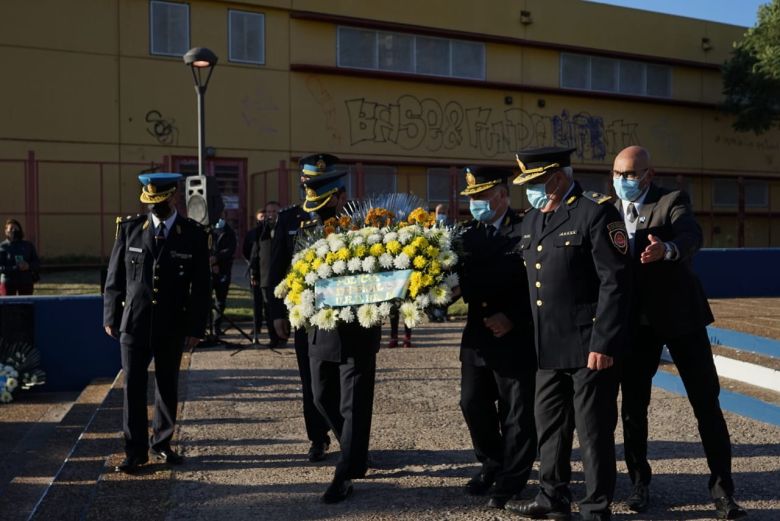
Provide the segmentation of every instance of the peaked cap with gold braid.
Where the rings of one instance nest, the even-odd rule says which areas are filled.
[[[570,155],[577,148],[549,147],[533,149],[519,151],[516,155],[516,160],[521,172],[513,181],[513,185],[522,185],[551,171],[571,165]]]
[[[177,183],[184,177],[178,173],[147,173],[137,176],[140,182],[143,186],[140,196],[140,202],[147,204],[155,204],[166,200],[172,197],[177,188]]]
[[[490,166],[478,166],[476,167],[465,167],[464,172],[466,179],[466,188],[459,194],[467,196],[471,196],[487,190],[499,184],[506,184],[510,178],[515,175],[509,168]]]
[[[308,212],[314,212],[325,206],[335,194],[345,186],[343,178],[348,172],[336,166],[339,161],[338,157],[328,154],[314,154],[300,159],[299,163],[302,170],[301,181],[305,189],[305,200],[301,208]]]

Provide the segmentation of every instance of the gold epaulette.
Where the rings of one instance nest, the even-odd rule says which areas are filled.
[[[131,221],[141,216],[141,214],[136,214],[135,216],[131,215],[128,215],[124,217],[118,216],[116,217],[116,221],[115,239],[119,238],[118,237],[119,229],[120,225]]]
[[[603,194],[598,192],[590,191],[584,191],[583,196],[599,205],[609,201],[612,199],[612,196]]]

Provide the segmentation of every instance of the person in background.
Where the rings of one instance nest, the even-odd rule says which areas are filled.
[[[259,208],[256,213],[256,220],[254,224],[251,228],[245,235],[242,246],[242,254],[247,263],[247,268],[246,275],[250,280],[253,302],[253,339],[254,343],[258,343],[258,336],[262,328],[265,307],[262,292],[260,286],[252,283],[252,255],[258,235],[261,233],[266,216],[265,208]]]
[[[221,331],[222,315],[225,310],[227,297],[231,280],[233,260],[237,245],[237,240],[235,232],[222,216],[214,226],[213,237],[213,250],[210,260],[212,275],[212,284],[214,291],[218,313],[214,320],[214,334],[219,335]]]
[[[387,347],[391,348],[398,347],[399,341],[398,335],[399,329],[399,321],[400,319],[398,306],[394,305],[391,309],[389,317],[391,330],[390,335],[391,337]],[[403,343],[403,347],[412,347],[411,339],[412,329],[404,324],[405,335]]]
[[[275,201],[270,201],[266,204],[263,225],[259,226],[256,234],[249,261],[250,277],[251,288],[259,294],[259,304],[265,308],[257,312],[259,316],[265,315],[270,342],[269,347],[274,348],[283,344],[273,325],[270,307],[273,296],[273,288],[270,283],[271,245],[276,233],[276,225],[280,209],[279,203]]]
[[[625,502],[632,511],[643,512],[650,504],[649,488],[652,472],[647,457],[648,422],[647,417],[653,379],[659,364],[663,346],[667,346],[684,385],[695,416],[710,472],[709,489],[719,519],[736,519],[748,515],[735,501],[731,465],[731,445],[729,433],[719,402],[720,385],[706,326],[713,322],[713,316],[702,287],[692,268],[692,258],[702,245],[702,231],[694,216],[688,194],[680,190],[667,190],[653,183],[654,172],[649,152],[640,146],[631,146],[621,151],[613,161],[613,184],[619,199],[615,205],[624,218],[629,238],[630,256],[635,276],[635,291],[632,315],[633,331],[632,348],[626,356],[621,377],[623,431],[625,459],[634,491]]]
[[[5,223],[4,230],[6,239],[0,243],[0,296],[27,295],[32,295],[34,290],[34,283],[38,281],[39,276],[40,262],[35,247],[31,242],[24,240],[24,234],[21,224],[16,219],[8,219]]]

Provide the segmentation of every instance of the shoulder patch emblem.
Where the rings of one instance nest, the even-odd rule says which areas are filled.
[[[584,194],[582,195],[599,205],[611,200],[613,198],[609,195],[606,195],[599,192],[587,191],[582,193]]]
[[[628,237],[625,225],[622,221],[617,221],[607,225],[608,234],[613,245],[621,254],[625,255],[628,253],[629,245]]]

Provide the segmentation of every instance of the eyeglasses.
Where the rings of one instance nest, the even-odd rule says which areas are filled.
[[[611,170],[611,173],[614,178],[622,177],[629,180],[636,180],[642,178],[646,174],[649,169],[649,167],[642,170],[636,171],[630,170],[621,172],[615,170]]]

